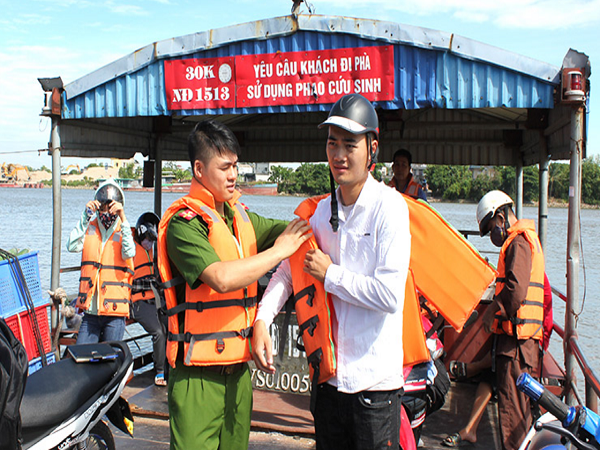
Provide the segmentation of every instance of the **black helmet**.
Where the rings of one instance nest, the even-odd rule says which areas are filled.
[[[117,185],[110,183],[106,183],[99,188],[96,192],[95,196],[95,200],[99,201],[102,205],[103,204],[109,203],[114,200],[124,205],[124,200],[123,195],[121,189]]]
[[[158,225],[160,221],[159,217],[153,212],[144,212],[138,219],[136,225],[136,234],[137,240],[141,243],[145,239],[152,241],[157,241],[157,233]]]
[[[375,140],[379,140],[379,123],[377,114],[371,102],[359,94],[349,94],[342,97],[335,103],[331,109],[327,120],[320,124],[319,128],[330,125],[339,127],[353,134],[366,134],[367,148],[370,154],[370,159],[368,170],[371,171],[377,162],[378,147],[375,151],[372,150],[371,133],[375,134]],[[338,212],[337,197],[335,193],[335,187],[332,173],[330,172],[331,199],[331,210],[332,212],[330,221],[333,231],[337,232],[339,223],[338,218]]]
[[[376,112],[370,101],[359,94],[349,94],[342,97],[335,103],[331,109],[327,120],[320,124],[319,128],[329,125],[334,125],[354,134],[362,134],[370,132],[375,133],[377,140],[379,133],[379,126],[378,117]]]

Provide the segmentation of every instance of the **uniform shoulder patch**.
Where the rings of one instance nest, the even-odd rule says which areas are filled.
[[[189,221],[193,219],[193,218],[197,216],[197,213],[190,209],[185,209],[178,213],[178,216],[183,218]]]

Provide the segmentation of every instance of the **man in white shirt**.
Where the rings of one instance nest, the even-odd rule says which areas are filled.
[[[332,295],[334,309],[332,329],[337,367],[336,375],[316,388],[316,407],[314,413],[317,449],[377,449],[398,448],[402,388],[404,383],[402,334],[404,295],[410,256],[410,238],[408,208],[401,194],[374,179],[369,173],[376,161],[379,131],[377,114],[369,101],[357,94],[343,96],[332,108],[328,118],[320,127],[328,126],[327,154],[330,170],[339,187],[334,195],[320,201],[310,221],[319,249],[307,251],[303,270],[323,284],[326,291]],[[274,275],[260,304],[254,327],[253,355],[258,367],[268,373],[274,372],[271,340],[267,329],[292,291],[290,263],[286,259]]]

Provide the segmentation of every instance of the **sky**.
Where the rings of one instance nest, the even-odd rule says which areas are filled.
[[[50,139],[50,120],[39,116],[43,103],[43,92],[37,78],[59,77],[67,84],[113,61],[153,42],[221,27],[291,14],[292,0],[120,0],[30,0],[24,1],[0,0],[0,106],[0,162],[23,164],[36,168],[43,166],[51,167],[51,158],[44,149]],[[594,64],[600,64],[600,0],[335,0],[315,0],[309,3],[314,13],[384,20],[453,33],[560,67],[569,47],[584,53],[590,58],[592,66],[592,89],[594,84]],[[600,93],[592,91],[589,105],[588,156],[600,155]],[[95,161],[89,159],[63,158],[62,165],[76,164],[85,165]],[[308,12],[306,4],[302,4],[301,12]]]

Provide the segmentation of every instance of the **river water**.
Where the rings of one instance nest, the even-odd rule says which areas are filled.
[[[42,291],[49,290],[52,240],[52,189],[38,189],[0,188],[0,248],[7,250],[14,248],[38,251]],[[578,330],[583,348],[596,373],[600,375],[600,355],[597,350],[599,340],[595,321],[600,312],[599,290],[600,286],[600,241],[596,227],[600,224],[600,210],[581,210],[581,229],[582,251],[580,282],[580,297],[584,308],[578,323]],[[568,208],[550,208],[546,249],[546,270],[552,285],[566,293],[566,253]],[[79,266],[81,254],[69,253],[65,248],[71,229],[76,225],[86,203],[93,198],[94,191],[81,189],[62,189],[62,222],[61,267]],[[296,206],[303,200],[299,197],[275,196],[245,196],[241,199],[253,211],[263,216],[291,220]],[[434,207],[458,230],[476,230],[475,204],[433,203]],[[125,192],[125,212],[132,226],[142,213],[153,209],[153,192]],[[489,239],[470,236],[470,241],[494,264],[497,260],[497,248],[490,243]],[[70,294],[76,293],[78,288],[78,273],[61,274],[61,286]],[[557,323],[564,325],[564,303],[555,296],[554,307],[554,316]],[[551,340],[550,349],[557,359],[562,361],[562,340],[556,335]],[[163,193],[163,212],[181,193]],[[533,207],[524,207],[524,218],[537,220],[537,209]]]

